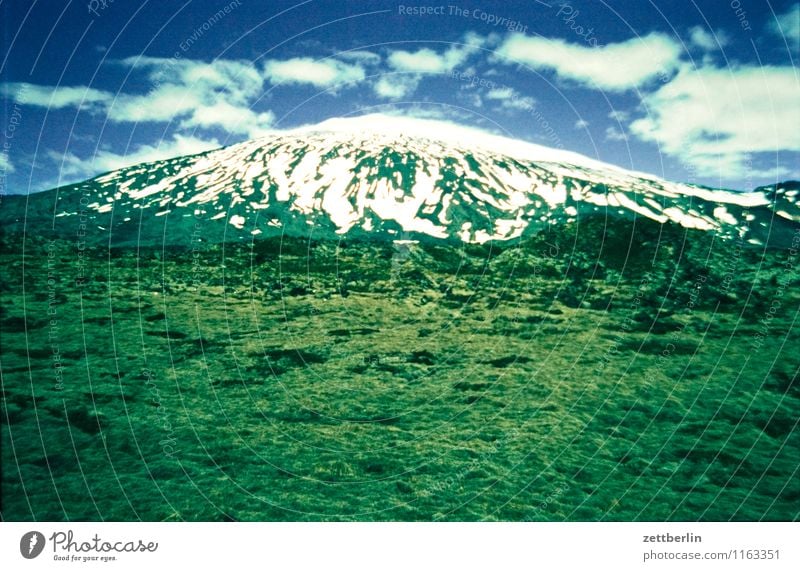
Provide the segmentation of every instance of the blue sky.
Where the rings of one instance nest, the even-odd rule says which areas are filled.
[[[212,0],[141,2],[98,0],[72,2],[0,0],[4,47],[0,71],[3,123],[0,171],[3,193],[26,193],[80,180],[129,164],[200,151],[331,118],[376,113],[432,118],[482,128],[545,145],[576,151],[607,162],[680,181],[739,189],[800,177],[800,4],[796,1],[538,1],[410,3],[369,0],[284,2],[244,0]]]

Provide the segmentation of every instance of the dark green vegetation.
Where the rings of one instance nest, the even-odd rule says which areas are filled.
[[[2,516],[9,520],[435,520],[794,520],[800,511],[798,341],[798,259],[785,249],[764,251],[702,233],[646,222],[608,224],[597,218],[511,244],[477,246],[344,243],[270,239],[236,247],[198,242],[193,249],[90,247],[80,253],[74,241],[3,235],[2,253]]]

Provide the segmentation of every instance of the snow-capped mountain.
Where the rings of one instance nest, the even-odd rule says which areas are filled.
[[[78,227],[100,237],[136,241],[149,238],[181,243],[194,233],[211,240],[230,240],[280,234],[324,237],[373,235],[391,239],[426,237],[482,243],[491,240],[510,240],[551,224],[570,223],[583,216],[637,217],[715,233],[726,238],[742,236],[755,245],[765,242],[770,235],[790,232],[800,221],[796,183],[743,193],[669,182],[647,174],[629,171],[575,154],[434,121],[373,115],[349,119],[337,119],[196,155],[143,164],[110,172],[81,183],[26,197],[7,198],[2,209],[5,226],[25,224],[27,231],[48,226],[74,234]]]

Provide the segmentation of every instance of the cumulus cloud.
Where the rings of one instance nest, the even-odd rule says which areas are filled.
[[[180,126],[188,128],[204,128],[217,127],[230,133],[256,137],[264,134],[272,124],[275,115],[270,112],[255,112],[250,103],[261,95],[264,79],[254,65],[249,62],[232,60],[218,60],[208,63],[198,61],[143,57],[122,59],[122,64],[145,70],[153,85],[146,95],[122,95],[116,98],[109,109],[109,120],[137,122],[148,121],[164,122],[180,119]]]
[[[631,132],[640,139],[658,143],[662,151],[695,167],[705,174],[726,179],[734,179],[753,174],[748,165],[749,154],[782,151],[800,151],[800,107],[796,104],[800,99],[800,85],[794,67],[746,66],[728,69],[710,68],[692,69],[687,66],[670,82],[654,92],[643,96],[643,103],[648,115],[632,122],[629,127]]]
[[[13,82],[0,85],[0,94],[21,104],[26,105],[56,109],[71,107],[89,109],[101,107],[113,100],[114,95],[109,92],[86,87],[62,86],[43,86],[21,82]]]
[[[394,73],[381,76],[374,85],[373,89],[376,95],[382,98],[392,100],[399,100],[411,96],[415,91],[421,79],[420,75],[412,74],[408,74]]]
[[[490,101],[494,101],[499,103],[501,109],[508,110],[517,110],[528,111],[534,108],[536,104],[536,100],[532,97],[523,95],[511,87],[505,86],[491,89],[486,93],[485,98]]]
[[[349,51],[339,52],[335,54],[338,59],[348,61],[354,61],[367,66],[373,66],[378,64],[381,62],[381,58],[378,54],[365,50],[351,50]]]
[[[767,27],[769,31],[781,38],[785,38],[787,42],[794,44],[795,49],[800,41],[800,3],[795,3],[784,13],[776,15],[775,19],[771,20]]]
[[[187,59],[144,57],[131,57],[118,61],[122,65],[144,71],[152,82],[153,87],[150,91],[157,91],[161,86],[168,85],[185,86],[204,93],[215,90],[223,91],[231,102],[242,103],[260,94],[262,89],[263,77],[254,64],[248,61],[219,59],[209,62]]]
[[[117,122],[167,122],[189,114],[197,107],[210,98],[208,93],[199,88],[194,90],[185,85],[175,84],[165,84],[144,95],[137,95],[121,94],[110,101],[107,110],[109,120]]]
[[[498,87],[490,89],[487,93],[486,96],[487,99],[498,100],[506,100],[514,97],[518,94],[514,89],[507,86],[502,87]]]
[[[0,152],[0,173],[4,175],[5,174],[12,173],[16,171],[8,156],[6,152]]]
[[[627,120],[630,116],[630,112],[623,110],[618,109],[614,109],[609,112],[607,116],[611,119],[618,122],[623,122]]]
[[[266,77],[274,84],[306,84],[321,88],[326,88],[363,80],[365,76],[365,72],[362,66],[355,64],[349,64],[332,59],[317,60],[307,57],[298,57],[285,60],[270,60],[265,63],[264,68]]]
[[[132,57],[110,63],[143,72],[152,83],[148,92],[143,94],[115,93],[82,86],[47,86],[24,83],[8,83],[2,85],[2,93],[21,104],[55,109],[68,108],[85,109],[108,112],[108,120],[119,122],[169,121],[192,112],[199,107],[212,105],[222,99],[230,105],[246,106],[248,101],[261,94],[263,79],[252,63],[229,60],[217,60],[211,63],[171,58]]]
[[[428,48],[422,48],[416,51],[396,50],[389,53],[388,60],[389,65],[396,70],[423,73],[445,73],[451,71],[464,62],[473,50],[473,46],[453,46],[441,53]]]
[[[609,141],[616,142],[622,142],[627,141],[627,137],[624,132],[617,127],[613,126],[606,127],[605,135],[605,139]]]
[[[276,116],[270,111],[259,113],[245,107],[238,107],[222,101],[209,105],[198,106],[189,118],[181,122],[181,127],[192,128],[198,127],[203,128],[218,127],[230,133],[246,135],[251,138],[264,136],[270,133]]]
[[[187,134],[197,130],[220,129],[228,133],[253,138],[274,132],[275,114],[257,106],[267,85],[335,90],[360,84],[386,105],[411,98],[427,76],[437,76],[463,70],[468,77],[501,75],[513,65],[526,65],[538,71],[557,75],[568,86],[606,90],[618,93],[637,89],[641,104],[636,119],[626,110],[611,111],[605,136],[608,141],[638,140],[658,144],[661,151],[701,170],[704,175],[737,178],[746,172],[753,175],[750,154],[799,150],[800,94],[795,68],[742,66],[723,69],[713,66],[716,51],[731,41],[727,35],[699,26],[687,30],[686,43],[694,54],[702,53],[700,67],[691,68],[682,58],[682,43],[659,32],[595,48],[584,43],[514,34],[486,36],[466,34],[461,43],[400,49],[382,48],[380,53],[364,50],[349,50],[321,59],[302,57],[267,60],[261,64],[240,60],[203,61],[177,58],[131,57],[109,63],[133,70],[135,78],[149,80],[148,91],[125,89],[118,93],[87,86],[45,86],[22,83],[0,83],[0,94],[21,104],[54,109],[75,109],[103,115],[111,122],[173,122],[179,134],[156,145],[141,145],[121,155],[104,148],[89,161],[71,154],[53,156],[61,162],[63,176],[89,175],[138,162],[205,150],[220,144],[214,139],[203,139]],[[477,87],[465,81],[454,90],[461,100],[470,99],[474,106],[510,114],[533,110],[538,102],[499,81]],[[800,42],[800,4],[795,4],[769,24],[770,34]],[[481,47],[495,48],[495,57],[479,56]],[[12,172],[8,158],[0,156],[0,168]],[[589,123],[581,118],[573,127],[584,130]]]
[[[694,26],[689,31],[689,38],[690,44],[704,51],[709,52],[715,51],[727,45],[729,41],[728,35],[721,31],[714,31],[712,32],[701,26]]]
[[[393,50],[388,53],[387,60],[389,68],[397,72],[402,72],[382,76],[372,87],[375,94],[385,99],[396,100],[410,96],[415,92],[423,76],[427,74],[441,74],[451,72],[466,61],[477,48],[476,43],[484,40],[475,34],[469,34],[465,38],[470,43],[453,45],[442,52],[426,47],[414,51],[400,50]]]
[[[264,79],[259,70],[250,62],[230,60],[216,60],[210,63],[186,59],[143,57],[132,57],[110,63],[142,72],[151,82],[150,88],[146,93],[112,92],[77,86],[45,86],[22,83],[8,83],[1,86],[2,92],[19,103],[53,109],[70,108],[106,113],[107,119],[113,122],[164,122],[179,121],[182,126],[190,128],[218,127],[232,134],[242,134],[252,137],[261,136],[271,125],[275,116],[270,112],[255,112],[250,104],[261,95]]]
[[[540,70],[552,70],[561,78],[575,81],[587,86],[613,91],[624,91],[640,87],[659,76],[665,77],[678,68],[682,46],[671,38],[661,33],[652,33],[645,36],[599,47],[568,43],[562,40],[512,34],[496,49],[499,57],[510,62],[521,63]]]

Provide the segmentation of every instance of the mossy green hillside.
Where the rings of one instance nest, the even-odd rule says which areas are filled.
[[[707,234],[654,223],[612,223],[596,218],[545,232],[520,243],[474,246],[439,243],[406,244],[268,239],[240,245],[197,243],[191,248],[88,248],[79,255],[74,241],[3,235],[2,331],[2,518],[10,520],[793,520],[800,510],[797,354],[798,271],[788,250],[758,250]]]

